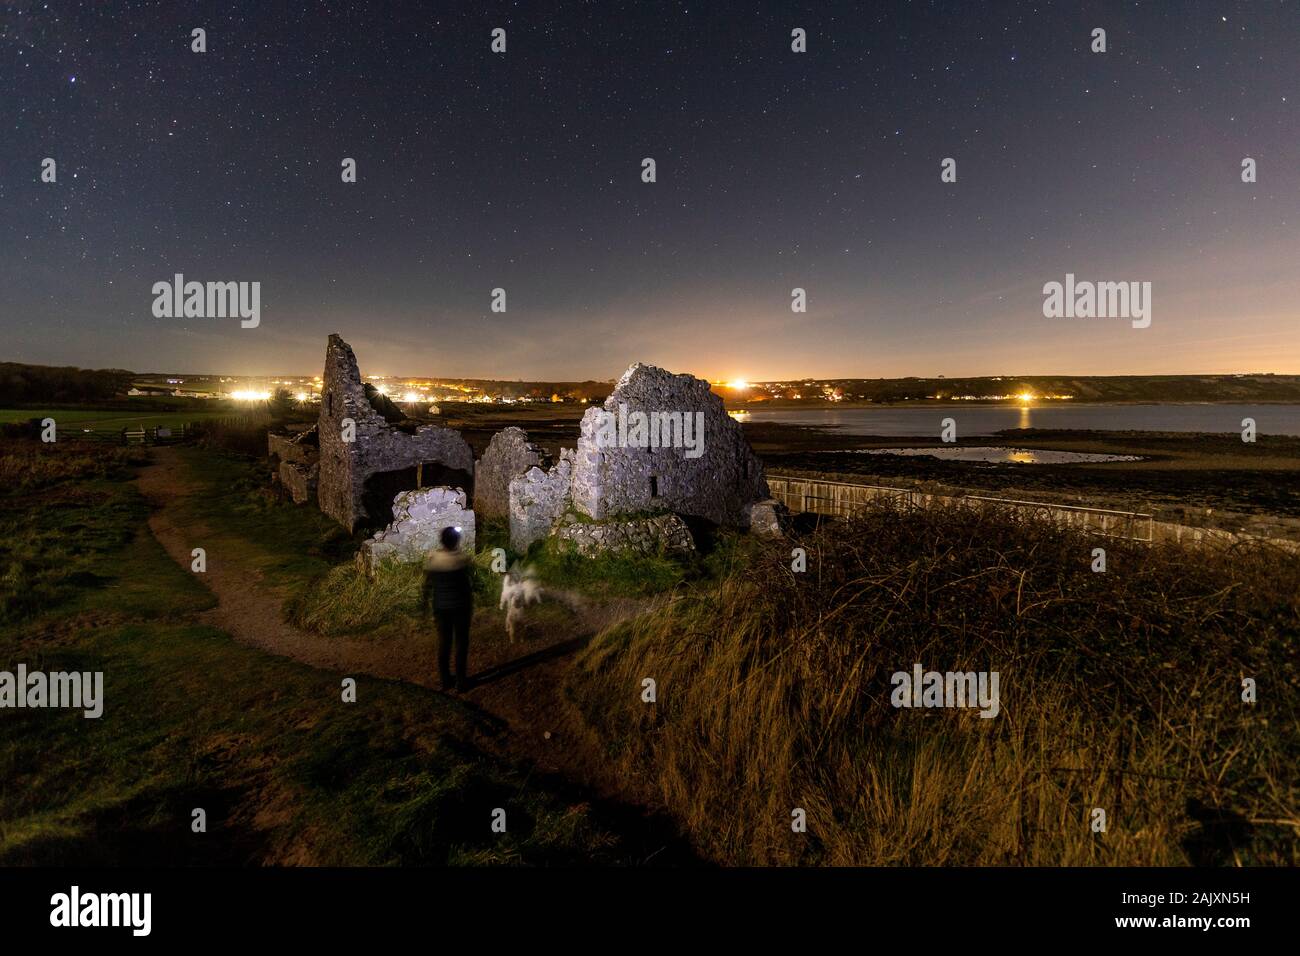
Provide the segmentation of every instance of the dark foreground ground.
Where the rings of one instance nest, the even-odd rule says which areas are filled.
[[[453,695],[436,689],[432,626],[419,610],[419,568],[391,565],[370,581],[352,565],[357,542],[310,506],[287,503],[268,483],[264,460],[209,449],[27,446],[0,448],[0,667],[104,672],[104,717],[31,709],[0,714],[0,864],[653,865],[657,864],[1088,865],[1295,865],[1299,561],[1281,548],[1237,545],[1224,554],[1109,540],[1109,571],[1095,574],[1087,535],[963,508],[876,514],[793,533],[810,558],[807,575],[791,573],[791,543],[725,533],[696,558],[579,559],[536,546],[527,556],[548,593],[513,642],[504,630],[489,553],[506,539],[499,523],[480,526],[471,691]],[[889,706],[889,674],[914,664],[1001,672],[1006,719],[985,720],[971,712],[898,712]],[[790,829],[792,806],[808,811],[807,839]],[[1094,808],[1108,812],[1107,836],[1088,825]],[[191,571],[191,548],[206,548],[207,571]],[[1244,677],[1258,683],[1258,703],[1242,700]],[[490,829],[497,808],[508,814],[505,833]],[[657,680],[657,699],[642,699],[645,678]],[[206,831],[192,829],[194,809],[206,811]]]

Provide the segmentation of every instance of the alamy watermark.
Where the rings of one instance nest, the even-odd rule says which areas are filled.
[[[598,448],[683,448],[685,458],[694,459],[702,456],[704,449],[704,413],[679,411],[629,411],[627,403],[619,403],[617,412],[599,408],[595,436]]]
[[[240,317],[242,328],[256,328],[260,323],[260,282],[237,281],[215,282],[185,281],[183,274],[177,273],[172,282],[162,281],[153,284],[152,293],[155,297],[152,309],[156,318],[215,318]]]
[[[994,718],[1000,713],[999,692],[999,672],[980,671],[952,672],[924,671],[921,663],[915,663],[912,672],[900,671],[892,673],[891,682],[894,688],[889,702],[896,708],[979,708],[981,718]]]
[[[82,709],[84,718],[99,718],[103,712],[103,672],[55,672],[47,674],[39,671],[28,672],[25,664],[18,664],[16,672],[0,671],[0,708],[67,708]]]
[[[1111,282],[1076,281],[1074,273],[1067,273],[1064,283],[1052,281],[1043,285],[1043,316],[1049,318],[1131,318],[1133,328],[1148,328],[1151,323],[1151,281]]]
[[[131,928],[133,935],[138,937],[151,935],[152,894],[147,892],[115,893],[82,892],[79,886],[73,885],[68,893],[57,893],[51,896],[50,925],[57,928],[96,927],[122,927]]]

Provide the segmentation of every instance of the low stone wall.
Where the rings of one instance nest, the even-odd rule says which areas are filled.
[[[579,553],[587,557],[623,551],[646,555],[671,555],[688,554],[695,551],[694,540],[686,524],[679,516],[670,513],[646,518],[622,520],[612,519],[596,522],[582,520],[571,514],[560,520],[551,533],[556,539],[573,544]]]
[[[291,462],[303,464],[312,464],[319,458],[319,448],[314,442],[314,429],[296,435],[282,435],[269,433],[267,437],[268,456],[277,458],[282,462]]]

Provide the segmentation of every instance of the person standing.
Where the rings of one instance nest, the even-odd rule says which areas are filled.
[[[441,547],[430,552],[425,558],[421,597],[421,607],[426,614],[431,608],[439,634],[438,661],[441,686],[444,691],[453,687],[453,676],[449,667],[453,643],[455,647],[456,666],[454,685],[456,691],[462,692],[470,687],[467,670],[470,625],[473,608],[472,583],[469,557],[460,549],[461,537],[459,529],[447,526],[440,534]]]

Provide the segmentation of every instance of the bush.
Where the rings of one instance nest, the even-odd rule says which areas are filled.
[[[260,414],[233,418],[215,419],[196,423],[192,426],[192,433],[201,447],[226,453],[256,458],[265,457],[267,453],[267,435],[271,421],[269,415]]]
[[[668,590],[685,580],[693,567],[690,563],[664,555],[645,555],[629,552],[618,552],[592,557],[582,556],[572,543],[548,537],[532,547],[524,561],[545,585],[556,588],[571,588],[593,596],[646,596]]]
[[[48,443],[20,438],[6,438],[0,453],[0,494],[21,495],[69,481],[81,481],[120,476],[127,469],[148,462],[148,452],[140,446],[128,447],[70,441]]]

